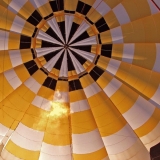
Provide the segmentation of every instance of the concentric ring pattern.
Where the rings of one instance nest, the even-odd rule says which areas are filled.
[[[0,160],[150,160],[150,148],[160,142],[160,28],[160,12],[154,3],[150,0],[34,0],[0,0]]]

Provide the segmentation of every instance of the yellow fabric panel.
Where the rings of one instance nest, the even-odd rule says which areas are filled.
[[[104,18],[106,22],[110,29],[112,29],[121,25],[120,24],[118,21],[118,20],[115,15],[113,11],[112,10],[110,11],[105,15],[104,15],[103,19]]]
[[[78,1],[79,0],[73,0],[75,1],[71,0],[65,0],[64,3],[64,10],[73,11],[75,11],[77,7]]]
[[[7,113],[3,110],[2,103],[0,105],[0,123],[9,128],[11,127],[14,121],[14,119],[7,114],[9,113]]]
[[[90,153],[86,154],[77,154],[73,153],[74,160],[101,160],[106,157],[107,157],[107,153],[105,147],[95,152]]]
[[[112,43],[112,39],[110,31],[106,31],[101,33],[100,34],[101,43],[104,44],[108,43]]]
[[[55,68],[53,68],[50,73],[53,74],[58,77],[59,75],[59,70]]]
[[[41,151],[33,151],[25,149],[20,147],[10,140],[9,141],[6,146],[5,149],[12,154],[19,158],[27,160],[32,160],[30,159],[34,160],[38,160],[40,152]]]
[[[35,9],[31,3],[30,1],[27,1],[24,5],[19,11],[19,14],[25,18],[26,19],[28,19],[32,13],[33,13]],[[28,11],[29,11],[29,12],[28,13]]]
[[[0,2],[0,6],[2,6],[6,8],[8,7],[8,4],[5,3],[4,0],[3,0],[1,1]],[[7,0],[10,1],[12,0]]]
[[[34,26],[28,22],[26,22],[23,28],[21,33],[27,36],[31,37],[32,36],[35,29],[35,26]]]
[[[94,81],[89,75],[88,75],[86,75],[80,78],[81,85],[82,83],[83,88],[85,88],[95,82]]]
[[[112,58],[115,59],[122,61],[123,53],[123,44],[115,44],[111,47],[113,47],[112,50]]]
[[[140,127],[135,130],[135,133],[139,136],[137,137],[142,137],[148,134],[149,133],[156,127],[160,120],[160,109],[159,108],[155,108],[155,111],[154,112],[147,122]]]
[[[21,54],[22,60],[24,63],[29,61],[33,59],[32,54],[30,49],[22,49],[24,50],[20,50]]]
[[[53,100],[54,91],[49,88],[45,87],[46,86],[41,86],[41,87],[38,92],[37,95],[38,95],[49,100]]]
[[[15,18],[15,14],[12,12],[6,9],[5,7],[1,6],[0,7],[0,11],[1,9],[0,16],[0,23],[1,21],[0,26],[1,29],[10,30],[11,27],[14,19]]]
[[[98,66],[104,69],[104,71],[107,67],[110,60],[108,57],[100,56],[99,61],[98,59],[97,66]]]
[[[93,8],[91,8],[87,14],[86,16],[94,23],[98,21],[102,16],[100,13]]]
[[[0,101],[7,97],[8,95],[14,91],[14,90],[7,80],[2,73],[1,75],[0,73]]]
[[[71,123],[72,133],[75,134],[80,134],[89,132],[94,130],[98,127],[97,126],[93,117],[91,110],[84,110],[86,111],[76,112],[71,114]]]
[[[99,86],[103,89],[108,85],[113,78],[114,77],[106,72],[104,72],[99,78],[96,82],[97,82]]]
[[[112,0],[114,1],[108,0],[104,0],[102,1],[106,2],[106,4],[110,6],[112,8],[113,8],[123,1],[124,0]]]
[[[23,84],[21,84],[14,92],[22,97],[26,94],[24,93],[27,93],[28,90],[31,90]]]
[[[151,11],[147,0],[143,0],[139,1],[140,0],[134,0],[135,5],[136,3],[137,9],[138,11],[142,11],[140,12],[141,16],[141,17],[145,17],[151,15]]]
[[[29,78],[30,76],[25,66],[23,65],[21,65],[16,67],[15,66],[14,70],[21,81],[23,82]]]
[[[81,13],[76,12],[74,17],[73,22],[76,23],[80,25],[84,19],[84,15],[80,14]]]
[[[96,0],[86,0],[88,1],[84,0],[79,0],[82,1],[84,3],[89,5],[92,6]]]
[[[95,26],[93,25],[87,29],[87,32],[90,37],[98,34],[99,32]]]
[[[55,17],[58,24],[58,22],[63,22],[65,20],[65,16],[63,15],[62,15]]]
[[[160,35],[160,29],[159,31],[160,25],[160,20],[159,22],[160,17],[160,13],[158,13],[153,15],[152,14],[153,21],[154,19],[154,24],[156,27],[157,35]]]
[[[65,133],[66,134],[52,134],[45,132],[43,142],[47,143],[48,144],[59,146],[61,146],[70,145],[71,143],[71,139],[70,135]]]
[[[41,17],[45,17],[49,15],[53,12],[51,8],[49,3],[47,3],[42,6],[38,8],[39,13],[43,16]]]
[[[86,99],[86,97],[84,93],[83,89],[79,89],[81,90],[77,90],[70,92],[69,91],[70,102],[74,102],[79,101],[85,99]]]
[[[129,110],[134,104],[138,98],[139,95],[131,89],[125,85],[123,84],[110,98],[111,100],[120,112],[122,114]]]
[[[20,41],[20,35],[16,33],[12,32],[10,32],[9,35],[8,43],[8,47],[9,51],[11,49],[19,49]]]
[[[46,117],[44,118],[40,117],[36,117],[32,115],[26,114],[25,114],[21,122],[28,127],[39,131],[45,131],[47,122],[47,118]]]
[[[12,68],[12,65],[8,51],[0,51],[0,73],[1,73]]]
[[[41,84],[43,84],[43,83],[47,77],[47,76],[43,71],[39,70],[38,70],[32,75],[35,80]]]
[[[56,91],[57,90],[64,92],[68,92],[69,91],[68,82],[66,81],[57,81],[56,87]]]

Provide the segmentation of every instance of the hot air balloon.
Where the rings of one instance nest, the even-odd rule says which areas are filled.
[[[160,44],[160,4],[158,0],[0,0],[0,160],[148,160],[152,159],[156,160],[160,159]]]

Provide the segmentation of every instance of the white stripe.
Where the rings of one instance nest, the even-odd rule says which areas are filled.
[[[90,62],[94,62],[93,61],[95,57],[95,54],[88,52],[77,49],[75,49],[71,47],[70,48],[70,49],[78,54],[84,58],[90,61]]]
[[[97,151],[104,147],[104,145],[102,141],[102,139],[100,135],[98,130],[97,129],[95,130],[87,133],[79,134],[72,134],[72,139],[73,149],[73,153],[78,154],[85,154]]]
[[[70,103],[70,113],[80,112],[83,111],[91,109],[90,108],[90,107],[87,100],[81,100],[79,101],[75,101],[77,102]]]
[[[47,3],[48,3],[48,0],[38,1],[40,0],[29,0],[35,8],[38,8]]]
[[[29,76],[29,80],[28,78],[24,83],[25,86],[27,87],[36,94],[37,94],[41,86],[32,76],[30,78]]]
[[[33,129],[28,127],[21,123],[19,123],[19,124],[15,131],[20,135],[27,139],[34,141],[41,142],[43,141],[44,132],[43,132],[36,130]]]
[[[156,54],[156,58],[155,63],[153,69],[155,71],[160,73],[160,45],[158,42],[156,45],[156,52],[157,50]]]
[[[134,104],[128,111],[123,114],[124,117],[128,123],[134,130],[142,126],[152,115],[155,109],[155,106],[154,106],[149,102],[140,96],[139,96],[137,100]]]
[[[20,0],[12,0],[9,5],[9,7],[13,8],[17,13],[28,0],[22,0],[24,1]]]
[[[88,98],[96,94],[101,91],[100,87],[98,86],[96,82],[93,83],[85,88],[84,89],[85,94],[87,98]]]
[[[12,70],[9,70],[5,72],[4,73],[5,78],[7,79],[9,83],[13,88],[14,89],[18,88],[22,83],[20,79],[18,77],[15,71],[13,70],[15,69],[10,69]]]
[[[9,129],[9,128],[5,126],[0,123],[0,136],[5,136],[7,133]]]
[[[13,22],[10,30],[18,33],[21,33],[22,30],[26,21],[20,17],[16,15]]]
[[[131,43],[129,44],[124,44],[123,47],[123,52],[122,61],[129,62],[127,63],[132,63],[134,56],[135,46],[136,45]]]
[[[150,0],[147,0],[148,3],[151,11],[151,14],[155,14],[159,12],[158,8],[154,5],[156,4],[152,4],[154,3]],[[158,0],[158,1],[159,1],[160,0]]]
[[[55,39],[47,34],[41,30],[39,30],[39,32],[37,36],[37,40],[38,39],[46,41],[57,44],[61,45],[63,44],[59,42]]]
[[[56,51],[60,49],[62,49],[62,47],[49,47],[45,48],[36,48],[37,56],[38,57],[42,57],[40,56],[47,55],[49,53]]]
[[[107,71],[113,75],[116,75],[117,72],[121,63],[120,61],[114,59],[110,59],[110,60],[106,69],[106,71]]]
[[[68,92],[55,91],[54,94],[53,101],[56,102],[63,102],[68,103],[69,101],[69,97]]]
[[[97,44],[96,36],[91,36],[93,37],[90,37],[86,39],[80,41],[72,44],[69,46],[81,46],[92,45]]]
[[[122,129],[115,133],[109,136],[103,137],[102,138],[108,153],[109,154],[117,154],[124,151],[128,149],[136,142],[138,138],[137,137],[133,131],[130,127],[131,126],[127,125],[122,128]]]
[[[103,0],[98,6],[96,9],[99,13],[103,16],[111,10],[111,9]]]
[[[60,30],[56,20],[55,18],[50,19],[52,20],[47,21],[49,25],[52,29],[58,36],[62,41],[64,43],[65,43]]]
[[[40,151],[41,147],[41,143],[43,142],[38,142],[31,140],[25,138],[20,135],[16,132],[13,132],[12,136],[11,134],[11,139],[10,140],[17,145],[22,148],[29,150],[36,151]]]
[[[89,24],[88,24],[84,21],[83,21],[80,26],[79,26],[77,30],[69,42],[69,44],[72,42],[85,31],[89,28]]]
[[[110,97],[121,87],[122,83],[118,80],[115,78],[113,78],[107,86],[103,89],[105,93],[106,93],[108,97]]]
[[[0,30],[0,50],[8,50],[8,42],[9,36],[9,32]]]
[[[160,8],[160,1],[158,0],[154,0],[155,4],[156,3],[159,8]]]
[[[68,71],[67,58],[67,52],[66,49],[64,54],[62,63],[59,75],[61,77],[68,77]]]
[[[128,14],[122,4],[121,3],[119,4],[114,8],[113,7],[113,12],[114,12],[120,24],[120,25],[125,24],[130,22],[130,18],[129,18]]]
[[[68,39],[70,34],[70,31],[71,29],[74,16],[66,15],[65,16],[65,24],[66,38],[66,43],[68,43]]]
[[[119,43],[123,43],[123,36],[121,27],[120,26],[113,29],[110,30],[111,35],[112,39],[112,41],[114,44]]]
[[[92,6],[95,10],[96,8],[96,7],[104,0],[95,0],[94,4]]]

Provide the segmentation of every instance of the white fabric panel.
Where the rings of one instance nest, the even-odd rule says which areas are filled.
[[[47,22],[52,29],[58,36],[62,41],[64,43],[65,43],[62,35],[56,20],[55,18],[50,19],[52,20],[47,21]]]
[[[66,38],[66,43],[68,43],[68,37],[69,39],[70,31],[71,29],[74,16],[69,15],[65,15],[65,24]]]
[[[14,133],[12,134],[10,140],[14,143],[22,148],[29,150],[35,151],[39,151],[41,148],[41,143],[43,142],[40,142],[36,141],[38,142],[31,140],[27,139],[23,137],[16,132],[12,132]]]
[[[2,155],[3,160],[23,160],[17,157],[14,156],[16,155],[14,155],[9,152],[4,148],[3,149],[1,153],[1,157]]]
[[[28,0],[12,0],[9,5],[9,8],[11,8],[15,11],[18,12]]]
[[[0,30],[0,50],[8,50],[8,44],[9,32]]]
[[[63,156],[57,155],[49,155],[42,152],[40,154],[39,160],[73,160],[71,154],[67,155],[61,155]]]
[[[59,75],[61,77],[68,77],[68,69],[67,58],[67,54],[66,49],[64,54],[62,63]]]
[[[90,108],[87,100],[81,100],[76,102],[70,103],[70,113],[73,113],[83,111],[91,109]]]
[[[134,104],[128,111],[123,114],[124,117],[129,124],[134,130],[138,128],[144,124],[152,115],[155,109],[155,106],[154,106],[149,102],[142,97],[140,95],[137,100]]]
[[[149,151],[151,147],[159,143],[160,141],[160,121],[157,126],[149,133],[146,135],[142,137],[140,137],[140,138],[143,143],[144,145],[145,143],[145,145]]]
[[[103,16],[111,10],[111,8],[103,1],[97,6],[96,10]]]
[[[61,50],[61,51],[49,60],[44,66],[44,68],[46,68],[49,72],[53,69],[54,65],[55,65],[62,54],[64,50]]]
[[[160,1],[158,0],[153,0],[159,8],[160,8]]]
[[[55,91],[54,94],[53,101],[56,102],[67,102],[65,103],[69,102],[69,97],[68,92]]]
[[[13,70],[15,69],[10,69],[12,70],[9,70],[5,72],[4,73],[5,78],[7,79],[9,83],[13,88],[14,89],[18,88],[22,83],[20,79],[18,77],[15,71]]]
[[[56,146],[48,144],[43,142],[42,145],[41,151],[47,154],[52,155],[66,155],[71,154],[71,146],[70,145],[62,146]]]
[[[36,130],[33,129],[28,127],[21,123],[19,123],[19,124],[15,131],[20,135],[27,139],[34,141],[37,141],[42,142],[43,140],[44,132]]]
[[[103,89],[105,93],[106,93],[108,97],[110,97],[121,87],[122,83],[118,80],[115,78],[113,78],[107,86]]]
[[[47,1],[49,0],[29,0],[35,8],[38,8],[43,5],[49,2]]]
[[[45,110],[49,111],[51,107],[51,102],[48,100],[40,96],[36,96],[32,102],[32,104],[36,106]]]
[[[71,46],[81,46],[92,45],[97,44],[96,36],[91,36],[93,37],[90,37],[81,41],[79,41],[70,45]]]
[[[36,94],[37,94],[41,86],[32,76],[30,78],[29,76],[29,80],[28,78],[24,83],[25,86],[27,87]]]
[[[69,49],[68,51],[71,58],[75,69],[77,74],[81,73],[82,72],[86,70],[84,68],[81,64],[75,57]]]
[[[116,75],[117,72],[121,63],[120,61],[114,59],[110,59],[110,60],[106,69],[106,71],[107,71],[113,75]]]
[[[10,50],[9,53],[10,59],[13,67],[15,67],[23,63],[21,56],[20,50]]]
[[[70,46],[70,49],[78,54],[84,58],[90,61],[90,62],[94,62],[93,61],[95,57],[95,54],[88,52],[77,49],[71,48]]]
[[[128,14],[122,4],[121,3],[119,4],[114,8],[113,7],[113,11],[118,20],[119,21],[120,25],[125,24],[130,22],[130,18],[129,18]]]
[[[110,160],[109,157],[106,157],[101,160]]]
[[[89,28],[89,24],[84,21],[83,21],[80,26],[79,26],[77,30],[69,42],[69,44],[72,42],[85,31]]]
[[[123,36],[121,27],[120,26],[115,28],[110,30],[111,35],[113,44],[119,43],[123,43]]]
[[[156,46],[157,53],[156,54],[156,60],[154,65],[153,70],[157,72],[160,72],[160,66],[159,68],[160,60],[160,44],[157,43]]]
[[[9,128],[5,126],[0,123],[0,136],[5,136],[7,133],[9,129]]]
[[[92,7],[95,9],[96,9],[96,7],[104,0],[95,0],[95,1]]]
[[[98,86],[96,82],[93,83],[85,88],[84,89],[85,94],[87,98],[88,98],[96,94],[101,91],[100,87]]]
[[[158,8],[155,6],[151,0],[147,0],[151,11],[151,14],[155,14],[159,12]],[[158,0],[158,1],[159,1],[160,0]]]
[[[48,47],[44,48],[36,48],[37,56],[38,57],[42,57],[40,56],[47,55],[49,53],[54,52],[52,51],[56,51],[63,48],[61,47]]]
[[[13,22],[10,30],[18,33],[21,33],[22,30],[26,21],[20,17],[16,15],[14,21]]]
[[[159,86],[155,93],[151,98],[149,101],[150,102],[154,105],[160,108],[160,84]]]
[[[128,63],[132,63],[134,56],[135,44],[129,43],[131,44],[124,44],[123,49],[123,54],[122,61],[124,61]]]
[[[135,134],[132,129],[131,129],[129,125],[124,126],[121,130],[120,130],[114,134],[109,136],[103,137],[102,138],[105,146],[107,150],[108,154],[117,154],[126,150],[130,148],[137,140],[137,138]]]
[[[78,154],[85,154],[97,151],[104,147],[104,145],[101,137],[98,130],[97,129],[95,130],[87,133],[79,134],[72,134],[72,139],[73,149],[73,153]]]
[[[52,37],[47,34],[41,30],[39,30],[39,32],[37,36],[37,40],[38,39],[46,41],[57,44],[62,45],[62,43],[61,43]]]

